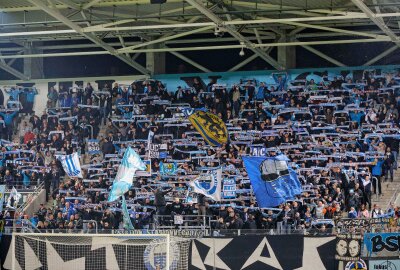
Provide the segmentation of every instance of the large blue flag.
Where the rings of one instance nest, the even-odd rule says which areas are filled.
[[[301,194],[302,188],[295,171],[288,167],[287,161],[288,161],[287,157],[283,155],[275,157],[243,157],[244,164],[250,179],[259,207],[275,207],[295,197],[295,195]]]
[[[143,162],[138,154],[130,147],[128,147],[125,152],[120,165],[116,176],[113,182],[112,188],[109,196],[108,201],[111,202],[117,200],[121,196],[125,194],[130,188],[132,184],[135,174],[137,170],[146,170],[146,166]]]

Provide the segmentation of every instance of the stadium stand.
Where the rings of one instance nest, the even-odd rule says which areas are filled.
[[[108,202],[109,193],[124,152],[130,145],[145,162],[147,169],[138,173],[133,185],[125,197],[131,221],[135,229],[195,228],[210,229],[218,233],[240,229],[251,231],[268,230],[272,233],[324,233],[338,227],[346,219],[396,218],[388,230],[397,230],[399,210],[391,198],[383,200],[387,190],[396,189],[399,145],[399,132],[398,91],[400,83],[396,73],[387,77],[365,71],[362,80],[356,81],[340,76],[323,76],[321,81],[307,80],[289,80],[287,72],[273,74],[274,83],[264,83],[254,79],[241,80],[230,86],[218,83],[215,79],[207,85],[198,79],[184,78],[190,86],[167,90],[162,81],[154,80],[136,81],[129,85],[115,83],[111,85],[105,84],[96,89],[90,84],[64,88],[49,88],[46,112],[40,116],[31,110],[37,90],[33,87],[12,87],[4,89],[7,98],[1,113],[1,183],[18,190],[44,186],[47,202],[31,215],[5,207],[5,227],[29,227],[32,231],[49,232],[106,232],[123,228],[122,202]],[[282,154],[289,158],[289,165],[296,170],[303,191],[286,202],[269,207],[259,207],[248,171],[243,164],[242,157],[263,156],[275,157]],[[182,114],[182,108],[199,109],[204,108],[224,121],[229,132],[229,142],[219,147],[210,147]],[[222,168],[222,199],[217,202],[201,194],[194,193],[189,183],[211,173],[214,168]],[[68,177],[57,156],[79,154],[83,178]]]

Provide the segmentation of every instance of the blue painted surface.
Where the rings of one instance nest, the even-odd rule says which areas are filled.
[[[210,81],[209,76],[221,76],[217,83],[226,84],[229,89],[233,84],[237,84],[242,79],[254,79],[260,82],[264,82],[268,84],[274,84],[275,82],[272,76],[273,73],[282,73],[275,70],[259,70],[257,71],[229,72],[196,73],[176,74],[153,75],[153,79],[161,80],[166,86],[169,91],[175,92],[178,86],[185,88],[187,85],[185,81],[180,79],[182,77],[192,77],[199,76],[207,85]],[[309,72],[312,73],[307,76],[307,80],[314,79],[316,83],[320,83],[321,77],[315,72],[327,72],[329,77],[332,77],[339,74],[343,71],[349,71],[348,78],[353,78],[354,71],[371,70],[381,70],[382,73],[397,73],[400,69],[400,65],[389,65],[387,66],[369,66],[347,67],[327,68],[305,69],[295,69],[287,70],[289,77],[289,81],[295,79],[298,75]]]

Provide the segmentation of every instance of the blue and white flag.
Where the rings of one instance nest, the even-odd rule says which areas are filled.
[[[129,213],[127,208],[126,201],[124,196],[122,196],[122,203],[123,221],[123,228],[126,230],[133,230],[134,228],[134,226],[132,224]]]
[[[296,173],[293,169],[289,168],[287,163],[288,159],[285,155],[281,155],[274,157],[243,157],[244,164],[250,179],[251,184],[257,199],[258,205],[260,207],[274,207],[279,205],[293,198],[297,195],[301,194],[302,188]]]
[[[5,193],[6,186],[4,185],[0,185],[0,212],[2,212],[3,208]]]
[[[117,200],[121,196],[125,194],[130,188],[132,184],[135,173],[138,170],[146,170],[146,166],[137,153],[130,147],[128,147],[124,154],[116,176],[114,180],[110,194],[108,200],[109,202]]]
[[[235,179],[231,178],[225,178],[223,181],[223,198],[226,199],[232,199],[236,198],[236,183]]]
[[[70,177],[74,177],[83,178],[82,174],[82,170],[81,170],[79,158],[77,153],[74,153],[70,155],[62,155],[58,156],[58,158],[60,161],[66,174]]]
[[[102,153],[101,152],[99,144],[99,140],[97,139],[89,139],[87,140],[88,150],[88,154],[93,155]]]
[[[19,201],[22,197],[22,195],[13,187],[10,194],[9,195],[7,202],[7,208],[16,208],[19,202]]]
[[[189,184],[192,189],[192,192],[202,194],[214,200],[215,201],[220,201],[221,199],[221,186],[222,172],[222,168],[221,168],[214,170],[210,171],[210,173],[206,175],[202,175],[198,177],[193,181]]]
[[[176,175],[177,173],[178,167],[176,162],[171,162],[167,163],[165,162],[160,162],[159,166],[160,172],[160,173],[162,176],[171,175]]]

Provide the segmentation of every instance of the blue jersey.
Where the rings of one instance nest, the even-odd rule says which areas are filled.
[[[37,95],[38,94],[36,89],[31,90],[33,91],[28,91],[26,94],[26,98],[27,102],[33,103],[34,101],[35,95]]]
[[[16,111],[12,113],[6,113],[0,112],[0,116],[2,116],[6,125],[6,126],[10,126],[12,123],[14,117],[18,112]]]

